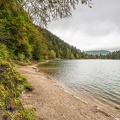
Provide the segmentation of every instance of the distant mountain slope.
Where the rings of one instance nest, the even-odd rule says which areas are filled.
[[[110,51],[104,50],[95,50],[91,51],[85,51],[85,53],[95,55],[101,55],[99,54],[104,55],[105,55],[109,53],[110,53]]]

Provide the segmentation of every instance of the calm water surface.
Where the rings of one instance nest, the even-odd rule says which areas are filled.
[[[120,105],[120,60],[65,60],[63,61],[56,61],[43,64],[42,63],[39,67],[40,71],[42,71],[48,74],[53,77],[55,81],[61,85],[66,91],[68,91],[73,94],[77,97],[86,101],[87,100],[96,103],[101,101],[101,103],[107,103],[107,104],[116,106]]]

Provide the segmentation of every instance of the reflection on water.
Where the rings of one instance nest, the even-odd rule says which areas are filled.
[[[39,69],[44,72],[54,77],[57,82],[63,87],[68,90],[76,96],[80,98],[82,95],[82,99],[84,96],[84,99],[92,99],[92,97],[93,97],[100,101],[110,104],[116,105],[120,105],[120,61],[118,60],[66,60],[62,61],[57,61],[49,62],[44,64],[40,64]]]

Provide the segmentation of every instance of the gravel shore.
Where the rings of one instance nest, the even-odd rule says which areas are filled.
[[[37,64],[34,64],[30,66],[23,66],[19,67],[19,71],[28,78],[28,82],[29,82],[32,87],[33,85],[34,90],[31,92],[26,92],[24,91],[21,96],[21,100],[23,104],[24,107],[35,107],[37,110],[38,116],[38,120],[120,120],[109,114],[103,110],[100,109],[96,106],[92,106],[76,98],[72,95],[68,93],[67,93],[59,86],[51,80],[49,76],[45,75],[44,73],[38,72],[37,68]]]

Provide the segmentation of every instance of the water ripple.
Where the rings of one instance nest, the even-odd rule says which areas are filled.
[[[46,64],[40,65],[40,70],[41,70],[56,78],[56,81],[60,82],[70,89],[72,91],[79,97],[81,95],[81,91],[85,92],[83,93],[88,93],[92,95],[101,101],[105,101],[109,103],[109,102],[115,104],[120,105],[120,61],[118,60],[64,60],[66,61],[61,61],[51,62]]]

